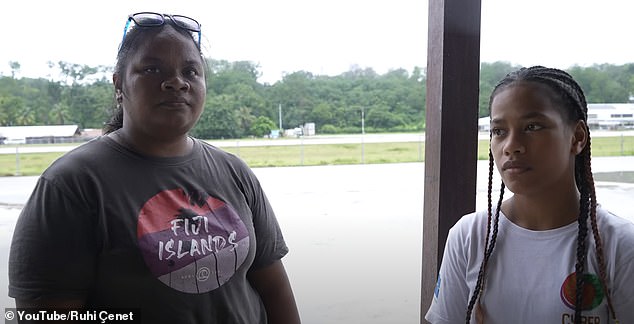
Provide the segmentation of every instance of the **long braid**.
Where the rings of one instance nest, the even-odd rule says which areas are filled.
[[[577,252],[577,260],[575,268],[576,287],[575,310],[575,324],[581,324],[581,314],[583,306],[584,274],[585,270],[587,250],[586,239],[588,230],[587,226],[589,197],[588,192],[589,191],[584,189],[587,188],[585,178],[580,184],[583,189],[580,195],[580,212],[578,218]]]
[[[584,194],[586,199],[582,198],[580,206],[580,219],[585,217],[585,229],[584,234],[587,233],[587,219],[589,215],[593,235],[595,242],[596,255],[599,266],[599,276],[607,302],[608,308],[613,320],[617,321],[608,284],[602,240],[599,232],[596,215],[597,207],[596,195],[593,176],[591,168],[591,138],[587,123],[584,128],[587,134],[587,142],[581,153],[577,156],[575,166],[575,173],[579,191]],[[577,101],[579,109],[579,116],[585,123],[587,120],[587,104],[581,88],[569,75],[565,75],[563,80],[570,88],[569,93],[578,94]],[[577,281],[577,295],[581,289],[579,281]]]
[[[594,181],[591,165],[591,138],[587,123],[586,125],[587,141],[586,145],[582,151],[577,157],[576,164],[578,168],[576,173],[578,178],[583,178],[589,197],[589,214],[593,237],[595,242],[596,255],[599,266],[599,275],[604,291],[607,300],[608,308],[613,320],[617,322],[617,317],[613,307],[612,298],[608,283],[602,240],[598,228],[596,210],[597,212],[597,205]],[[587,104],[582,90],[578,84],[574,81],[570,83],[573,90],[580,94],[579,99],[582,117],[584,121],[587,121]]]
[[[616,313],[615,313],[612,301],[611,294],[608,284],[604,254],[602,240],[599,233],[596,215],[596,206],[597,206],[593,175],[591,169],[591,160],[589,157],[591,156],[590,147],[590,137],[588,136],[587,152],[585,156],[585,178],[587,179],[588,187],[590,191],[590,216],[592,231],[595,242],[597,260],[599,265],[599,272],[600,278],[607,300],[609,310],[612,315],[612,319],[616,321]]]
[[[491,230],[492,216],[492,193],[494,161],[491,149],[489,149],[489,165],[488,186],[487,195],[488,199],[487,206],[487,228],[485,240],[484,257],[480,266],[478,277],[474,291],[467,308],[466,323],[469,324],[474,307],[483,289],[486,271],[486,267],[495,245],[498,231],[499,215],[505,187],[504,183],[501,184],[500,194],[495,215],[494,227],[493,234],[491,238],[491,245],[489,248],[489,238]]]
[[[581,153],[575,158],[575,180],[580,194],[575,272],[576,281],[575,324],[581,323],[583,302],[584,275],[588,249],[586,242],[588,233],[588,218],[589,216],[595,243],[600,278],[607,300],[608,307],[613,319],[616,319],[609,288],[602,243],[597,223],[596,214],[597,207],[596,196],[591,168],[590,134],[587,124],[587,105],[583,91],[578,84],[569,74],[564,71],[536,66],[529,68],[523,68],[515,72],[509,73],[494,89],[489,99],[489,109],[494,97],[499,91],[516,82],[521,81],[535,82],[546,86],[557,95],[553,99],[560,102],[566,118],[571,122],[584,121],[587,138],[587,142]],[[499,214],[503,197],[504,185],[503,181],[497,210],[495,216],[493,234],[489,246],[489,237],[492,220],[491,199],[493,157],[490,149],[489,155],[488,214],[487,233],[485,243],[485,255],[481,265],[475,289],[468,306],[467,313],[467,323],[469,323],[473,308],[482,291],[486,275],[486,267],[493,250],[497,236]]]

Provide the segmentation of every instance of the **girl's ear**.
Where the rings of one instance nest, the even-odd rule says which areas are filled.
[[[582,152],[587,144],[588,138],[588,130],[586,124],[582,119],[576,122],[574,127],[574,131],[572,139],[571,152],[577,155]]]

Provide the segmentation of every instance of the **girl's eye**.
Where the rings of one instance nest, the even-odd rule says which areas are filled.
[[[505,131],[503,129],[497,128],[492,128],[491,131],[492,135],[497,136],[501,136],[505,134]]]

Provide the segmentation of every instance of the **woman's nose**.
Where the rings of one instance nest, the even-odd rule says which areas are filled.
[[[161,87],[164,91],[168,90],[175,91],[173,90],[187,91],[190,87],[188,82],[187,82],[182,78],[176,75],[173,76],[168,78],[162,82]]]

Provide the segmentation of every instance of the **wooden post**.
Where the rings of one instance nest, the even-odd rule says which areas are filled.
[[[425,167],[421,304],[421,323],[426,323],[424,316],[432,300],[448,230],[463,215],[475,210],[477,158],[477,130],[479,94],[480,34],[481,0],[429,0],[428,40],[425,153]]]

